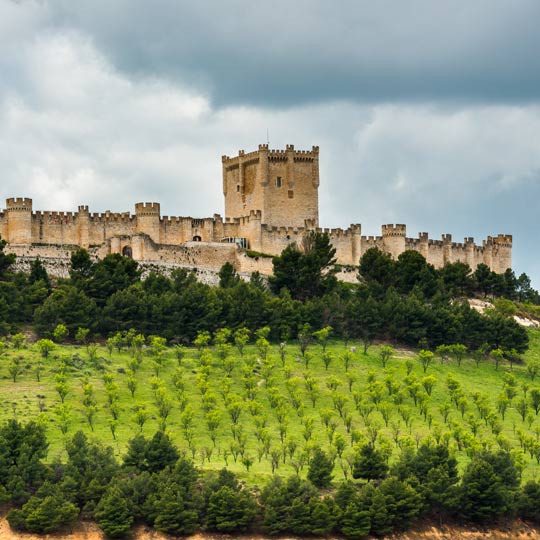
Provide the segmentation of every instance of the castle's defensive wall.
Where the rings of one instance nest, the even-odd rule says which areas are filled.
[[[267,145],[259,145],[258,151],[248,153],[242,151],[235,157],[222,156],[223,182],[226,218],[214,213],[214,217],[202,218],[162,216],[159,202],[136,203],[134,213],[90,213],[88,206],[79,206],[77,212],[34,211],[31,198],[8,198],[4,212],[0,210],[0,237],[8,241],[8,249],[21,257],[69,259],[72,250],[83,247],[99,258],[111,253],[119,253],[139,261],[184,265],[217,270],[226,262],[231,262],[239,271],[268,273],[272,271],[271,258],[252,255],[247,249],[265,255],[277,255],[291,243],[302,244],[302,238],[311,230],[328,233],[336,250],[337,262],[342,265],[358,265],[361,256],[371,247],[376,247],[396,257],[406,250],[416,250],[437,268],[458,261],[467,263],[474,269],[482,262],[499,274],[512,266],[512,235],[490,236],[478,246],[472,238],[465,238],[463,243],[453,242],[451,234],[444,234],[440,240],[431,240],[424,231],[415,238],[407,238],[404,224],[382,225],[381,237],[362,236],[360,224],[352,224],[346,229],[321,229],[318,222],[319,150],[315,145],[311,151],[298,151],[290,144],[283,150],[270,150]]]

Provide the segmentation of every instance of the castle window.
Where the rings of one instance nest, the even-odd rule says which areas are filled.
[[[197,235],[196,234],[193,238],[193,241],[196,242],[201,242],[202,240],[201,236]]]
[[[237,185],[236,187],[236,191],[239,192],[240,192],[240,185]]]
[[[288,190],[288,197],[289,199],[293,199],[294,197],[294,191],[292,190]]]
[[[132,258],[132,251],[131,247],[127,246],[125,246],[122,251],[122,255],[125,257]]]
[[[279,188],[282,186],[282,177],[278,176],[276,179],[276,187]]]

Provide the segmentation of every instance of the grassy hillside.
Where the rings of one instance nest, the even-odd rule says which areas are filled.
[[[474,448],[482,445],[510,447],[524,463],[524,478],[537,477],[540,470],[540,419],[532,407],[533,390],[540,387],[540,375],[532,381],[524,365],[501,364],[498,371],[492,361],[483,361],[477,366],[472,358],[465,358],[459,367],[455,359],[442,363],[437,357],[424,373],[416,352],[399,350],[383,370],[378,347],[372,347],[366,356],[359,350],[351,354],[347,371],[344,356],[350,347],[332,342],[327,349],[328,370],[320,346],[312,344],[305,360],[296,345],[287,345],[283,365],[278,346],[271,346],[265,361],[255,346],[247,346],[242,357],[234,347],[224,361],[215,349],[202,352],[190,348],[179,362],[171,348],[157,358],[145,350],[138,360],[127,351],[118,352],[100,348],[93,354],[84,347],[58,346],[43,360],[35,346],[6,350],[0,359],[0,421],[14,417],[21,421],[38,418],[46,424],[50,443],[49,460],[62,456],[65,440],[81,429],[123,454],[128,440],[141,431],[138,421],[145,419],[141,432],[150,437],[163,423],[177,445],[205,469],[227,466],[255,483],[272,473],[272,464],[278,473],[289,474],[302,467],[306,447],[317,445],[340,454],[336,461],[336,479],[348,472],[352,444],[373,439],[393,457],[402,446],[419,444],[426,436],[448,440],[463,465]],[[530,331],[531,348],[524,360],[540,362],[540,331]],[[461,389],[454,401],[447,383],[450,375]],[[511,398],[503,419],[500,397],[503,393]],[[136,385],[133,398],[128,387],[131,380]],[[430,397],[423,387],[434,384]],[[528,410],[519,412],[523,397]],[[63,407],[59,393],[67,391]]]

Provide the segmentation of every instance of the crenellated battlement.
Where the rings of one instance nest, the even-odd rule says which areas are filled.
[[[512,235],[489,236],[478,246],[472,237],[465,237],[463,243],[453,241],[451,234],[443,234],[440,240],[430,239],[427,232],[419,232],[417,238],[408,238],[406,224],[386,224],[381,226],[381,236],[362,236],[361,224],[352,224],[347,228],[324,228],[319,226],[318,211],[319,163],[319,146],[313,146],[311,150],[297,150],[293,144],[287,144],[284,149],[272,149],[263,142],[255,151],[245,152],[242,148],[235,157],[222,156],[223,190],[225,197],[225,218],[216,213],[211,217],[196,218],[189,216],[161,216],[161,205],[156,202],[139,202],[134,205],[135,212],[116,212],[90,213],[88,205],[80,205],[77,212],[32,211],[32,199],[21,197],[7,199],[5,211],[0,211],[0,234],[15,251],[47,256],[47,246],[55,246],[68,252],[75,246],[91,248],[101,256],[111,253],[120,253],[140,261],[187,261],[196,266],[199,251],[212,259],[212,265],[218,268],[226,261],[241,265],[248,259],[251,271],[256,269],[269,273],[269,259],[265,258],[266,266],[258,267],[253,258],[243,256],[243,263],[234,258],[245,248],[270,255],[278,255],[292,242],[301,247],[303,236],[312,231],[327,233],[336,252],[336,259],[339,264],[358,265],[363,254],[372,247],[381,249],[396,259],[406,250],[418,251],[435,267],[458,261],[466,263],[473,269],[484,263],[499,274],[511,267]]]
[[[154,202],[141,202],[135,204],[135,211],[136,215],[160,215],[160,203]]]
[[[493,238],[493,242],[498,245],[506,247],[511,248],[513,244],[513,239],[512,235],[499,234],[497,237]]]
[[[6,210],[11,211],[19,211],[32,212],[32,206],[33,202],[31,198],[21,197],[14,198],[10,198],[6,199]]]
[[[386,225],[382,225],[382,237],[393,236],[406,236],[406,224],[388,224]]]
[[[244,163],[250,160],[265,156],[268,160],[277,161],[285,161],[291,157],[294,161],[303,162],[301,161],[310,162],[318,158],[319,154],[319,146],[312,146],[312,150],[295,150],[294,144],[287,144],[285,149],[270,149],[268,144],[259,144],[257,150],[246,153],[244,149],[239,150],[237,156],[230,157],[227,155],[222,155],[222,163],[228,166],[237,165],[242,162]]]
[[[110,221],[113,222],[133,222],[137,217],[132,215],[128,212],[120,213],[114,213],[107,211],[103,213],[93,213],[89,214],[90,222],[102,223]]]

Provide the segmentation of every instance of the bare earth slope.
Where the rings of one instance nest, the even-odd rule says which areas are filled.
[[[417,527],[417,529],[404,534],[397,534],[386,537],[390,540],[533,540],[540,539],[540,530],[531,527],[519,520],[503,528],[491,530],[476,528],[465,528],[456,526],[439,528],[434,526]],[[0,540],[105,540],[105,537],[96,524],[91,522],[80,522],[62,534],[41,535],[16,533],[12,531],[4,516],[0,521]],[[231,536],[207,534],[190,536],[185,540],[264,540],[267,538],[258,534],[248,535],[235,535]],[[134,540],[171,540],[175,538],[158,532],[146,527],[137,527],[130,538]]]

